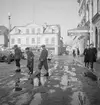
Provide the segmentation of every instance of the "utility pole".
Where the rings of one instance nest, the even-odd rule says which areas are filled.
[[[10,23],[11,18],[11,14],[9,13],[8,14],[9,25],[9,36],[8,34],[9,43],[8,47],[10,48],[10,37],[11,25],[11,21]]]

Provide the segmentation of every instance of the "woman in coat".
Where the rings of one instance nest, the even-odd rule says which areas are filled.
[[[84,56],[85,67],[89,68],[89,46],[87,44],[87,46],[84,50],[84,54],[83,52]]]

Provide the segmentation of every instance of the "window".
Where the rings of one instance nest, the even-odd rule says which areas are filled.
[[[97,0],[97,12],[100,12],[100,0]]]
[[[37,43],[40,44],[40,37],[37,38]]]
[[[41,33],[39,32],[41,31],[39,27],[37,30],[37,33]]]
[[[51,44],[53,44],[54,46],[55,42],[55,38],[53,37],[51,40]]]
[[[21,40],[22,39],[18,38],[18,44],[21,44]]]
[[[15,39],[13,37],[11,40],[11,44],[14,44],[15,43]]]
[[[32,38],[32,44],[36,43],[35,42],[35,38]]]
[[[29,29],[26,29],[26,34],[29,34]]]
[[[26,38],[26,44],[29,44],[29,38]]]
[[[35,34],[35,29],[33,27],[32,31],[32,34]]]
[[[49,43],[49,39],[47,37],[45,40],[45,44],[48,44]]]

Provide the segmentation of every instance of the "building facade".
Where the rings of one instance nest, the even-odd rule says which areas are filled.
[[[8,38],[9,30],[4,26],[0,26],[0,46],[8,47],[8,40],[9,42]]]
[[[90,38],[90,43],[93,42],[95,47],[97,48],[99,56],[100,54],[99,55],[100,51],[100,0],[78,0],[79,6],[80,4],[80,9],[79,10],[79,11],[82,16],[82,13],[80,11],[84,11],[85,16],[86,20],[85,18],[86,22],[85,20],[85,25],[88,25],[90,29],[90,30],[92,33],[89,32],[90,35],[91,33],[89,40]],[[82,7],[86,7],[86,9],[81,8]]]
[[[78,25],[77,29],[75,30],[79,31],[77,33],[74,31],[73,30],[74,36],[77,35],[75,36],[79,37],[80,34],[82,36],[83,34],[86,36],[80,40],[79,40],[80,38],[76,38],[76,41],[72,41],[75,43],[73,45],[78,47],[79,45],[82,53],[87,44],[89,45],[90,43],[94,43],[94,45],[97,49],[99,54],[100,50],[100,0],[77,0],[77,1],[79,5],[79,11],[78,11],[80,18],[81,21],[80,22]],[[84,28],[84,26],[86,30],[84,33]],[[87,30],[86,28],[87,26]],[[80,31],[81,29],[81,33]],[[76,42],[76,46],[75,44]]]
[[[31,24],[27,24],[26,26],[19,26],[13,27],[15,28],[11,31],[10,36],[10,47],[12,47],[16,44],[23,49],[25,49],[27,47],[38,47],[38,48],[43,44],[45,44],[48,50],[49,49],[53,51],[55,55],[59,55],[61,53],[60,48],[61,50],[60,39],[61,38],[60,31],[60,26],[58,25],[49,25],[43,26],[32,23],[29,23]]]

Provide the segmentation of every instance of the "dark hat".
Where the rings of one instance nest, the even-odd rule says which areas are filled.
[[[94,45],[92,42],[90,45]]]
[[[18,45],[14,45],[14,48],[18,47]]]
[[[45,47],[45,45],[40,46],[43,47]]]
[[[26,46],[25,50],[29,50],[31,48],[27,47]]]

